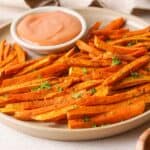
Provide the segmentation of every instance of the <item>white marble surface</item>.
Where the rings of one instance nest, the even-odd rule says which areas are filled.
[[[0,125],[0,149],[3,150],[49,150],[134,150],[135,148],[136,143],[139,136],[143,131],[149,127],[150,127],[150,122],[138,128],[123,134],[109,138],[98,140],[89,141],[75,142],[69,142],[53,141],[42,139],[37,138],[26,135],[23,134],[16,131],[1,124]]]
[[[0,150],[134,150],[135,148],[136,143],[139,136],[144,130],[150,127],[150,122],[148,122],[138,128],[123,134],[109,138],[105,139],[89,141],[79,142],[68,142],[52,141],[44,139],[41,139],[22,134],[12,129],[7,127],[4,125],[0,123]],[[141,17],[150,23],[150,17],[149,13],[145,14],[140,14]]]

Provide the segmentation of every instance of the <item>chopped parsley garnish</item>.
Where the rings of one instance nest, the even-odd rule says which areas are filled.
[[[136,44],[137,44],[138,41],[136,40],[134,41],[132,41],[127,44],[127,46],[132,46]]]
[[[126,45],[129,46],[131,46],[135,44],[136,43],[130,42]]]
[[[116,56],[112,58],[112,66],[113,66],[121,64],[121,60],[117,57]]]
[[[87,74],[88,73],[87,68],[83,67],[82,70],[83,74]]]
[[[98,126],[95,124],[92,125],[93,129],[94,128]]]
[[[82,97],[82,95],[79,91],[78,93],[74,93],[72,94],[72,98],[77,99]]]
[[[51,84],[47,81],[46,81],[42,83],[41,84],[41,85],[32,89],[32,91],[39,91],[45,89],[50,89],[51,88]]]
[[[61,87],[57,87],[57,91],[60,92],[64,91],[63,90],[63,88]]]
[[[136,78],[138,78],[139,77],[139,73],[137,72],[131,72],[131,77]]]
[[[96,89],[95,88],[91,88],[89,91],[91,95],[95,94],[96,93]]]
[[[84,122],[89,122],[90,120],[91,119],[87,116],[84,116],[83,119]]]

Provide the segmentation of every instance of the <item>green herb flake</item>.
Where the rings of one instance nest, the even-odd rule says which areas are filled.
[[[98,125],[94,124],[93,123],[92,128],[96,128],[97,126]]]
[[[130,42],[126,45],[130,47],[131,46],[135,44],[134,42]]]
[[[74,93],[72,94],[72,98],[77,99],[82,97],[82,95],[79,91],[78,93]]]
[[[84,116],[83,119],[84,122],[89,122],[90,120],[91,119],[87,116]]]
[[[51,88],[51,84],[47,81],[46,81],[42,83],[41,84],[41,85],[37,87],[33,88],[32,87],[32,91],[39,91],[45,89],[50,89]]]
[[[96,93],[96,89],[95,88],[91,88],[89,91],[91,95],[95,94]]]
[[[128,47],[129,45],[129,47],[134,45],[138,43],[138,40],[134,40],[136,41],[132,41],[127,44]]]
[[[112,58],[112,66],[113,66],[121,64],[121,60],[117,57],[116,56]]]
[[[64,91],[63,90],[63,88],[61,87],[57,87],[57,91],[60,92]]]
[[[139,77],[139,73],[137,72],[131,72],[131,77],[136,78],[138,78]]]
[[[88,73],[87,68],[83,67],[82,70],[83,74],[87,74]]]
[[[41,89],[50,89],[51,88],[51,84],[47,81],[43,82],[40,86]]]

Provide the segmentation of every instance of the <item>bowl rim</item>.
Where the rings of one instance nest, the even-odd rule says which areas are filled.
[[[84,18],[84,17],[74,10],[73,10],[69,8],[54,6],[48,6],[44,7],[41,7],[35,8],[31,10],[29,10],[24,13],[23,13],[14,20],[11,25],[10,30],[11,34],[15,41],[24,47],[30,49],[38,51],[41,51],[42,48],[43,52],[45,50],[51,50],[58,49],[71,45],[81,38],[85,33],[87,29],[87,24]],[[38,45],[27,42],[18,36],[16,30],[17,24],[26,16],[32,14],[43,12],[48,12],[50,11],[61,11],[76,17],[79,20],[81,24],[81,29],[80,33],[70,40],[60,44],[55,45],[45,46]]]
[[[136,146],[136,150],[144,150],[146,145],[145,145],[147,141],[150,136],[150,128],[148,128],[139,136]]]

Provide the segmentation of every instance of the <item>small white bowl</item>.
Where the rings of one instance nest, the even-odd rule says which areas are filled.
[[[149,128],[143,132],[140,136],[136,145],[136,150],[149,150],[150,148],[149,146],[148,148],[149,144],[147,143],[149,142],[150,142],[149,140],[148,142],[149,138],[150,140],[150,128]],[[147,144],[148,144],[147,146],[146,143]]]
[[[52,52],[56,52],[69,49],[70,47],[74,45],[75,42],[81,38],[82,38],[86,31],[87,27],[85,19],[78,13],[75,11],[67,8],[54,6],[49,6],[47,7],[42,7],[33,9],[26,12],[22,14],[13,21],[10,28],[11,34],[14,40],[19,44],[26,49],[33,51],[40,54],[47,54]],[[61,11],[69,14],[74,16],[78,18],[81,23],[81,31],[77,36],[70,40],[64,43],[56,45],[50,46],[43,46],[37,45],[30,43],[27,42],[22,39],[17,35],[16,28],[19,22],[26,16],[30,14],[37,13],[45,12],[49,12],[52,11]]]

